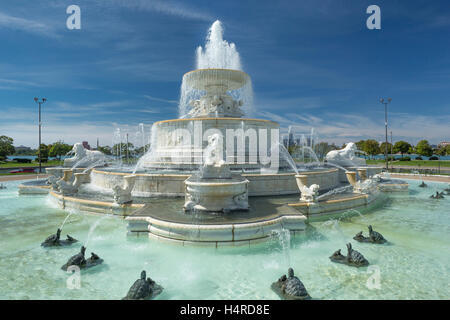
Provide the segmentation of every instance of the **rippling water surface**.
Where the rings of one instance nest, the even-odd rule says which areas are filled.
[[[269,286],[292,266],[313,298],[322,299],[450,299],[450,195],[441,200],[428,199],[435,190],[442,190],[448,185],[428,182],[428,188],[419,188],[417,181],[409,181],[411,185],[409,193],[392,194],[384,206],[366,214],[311,224],[302,236],[290,237],[281,232],[269,242],[259,246],[221,249],[184,247],[156,242],[144,237],[126,237],[126,222],[121,218],[75,212],[67,219],[62,232],[63,238],[67,233],[81,241],[71,247],[44,250],[39,245],[47,236],[54,233],[68,213],[56,208],[46,196],[18,196],[17,189],[19,182],[9,182],[5,184],[8,188],[0,191],[0,299],[121,299],[143,270],[166,289],[156,299],[278,299]],[[104,264],[81,272],[81,289],[68,289],[66,282],[70,275],[60,269],[69,257],[79,252],[81,244],[87,240],[89,231],[98,222],[97,226],[91,233],[87,250],[88,256],[92,250],[105,260]],[[357,269],[330,262],[328,257],[340,247],[345,254],[345,243],[349,242],[372,263],[369,267]],[[358,232],[363,230],[366,235],[368,223],[385,236],[391,243],[384,245],[361,244],[351,239]]]

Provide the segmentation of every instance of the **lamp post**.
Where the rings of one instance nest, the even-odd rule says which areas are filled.
[[[386,171],[388,171],[388,159],[387,155],[388,151],[388,131],[387,126],[388,128],[387,113],[387,106],[392,100],[391,98],[387,98],[387,100],[386,101],[383,97],[382,99],[381,97],[380,102],[385,105],[385,155],[386,167]]]
[[[42,173],[41,164],[41,104],[45,103],[47,100],[46,98],[42,98],[40,101],[39,98],[35,97],[34,100],[39,106],[39,145],[38,151],[39,161],[39,173]]]

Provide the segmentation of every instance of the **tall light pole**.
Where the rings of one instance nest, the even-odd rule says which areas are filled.
[[[387,110],[387,106],[392,100],[391,98],[387,98],[387,100],[386,101],[383,97],[382,99],[381,97],[380,102],[385,105],[385,155],[386,167],[386,171],[388,171],[388,159],[387,155],[388,151],[388,129]]]
[[[40,101],[38,97],[35,97],[34,100],[39,106],[39,145],[38,149],[39,161],[39,173],[42,173],[41,164],[41,104],[45,103],[47,100],[46,98],[42,98]]]
[[[392,162],[394,161],[393,152],[393,142],[392,135],[392,131],[390,131],[391,141],[391,148],[390,152],[391,156],[391,160]],[[391,169],[393,168],[393,164],[391,162]]]

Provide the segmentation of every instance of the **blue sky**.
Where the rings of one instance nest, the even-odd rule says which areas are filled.
[[[60,139],[68,143],[86,140],[94,146],[98,137],[101,145],[111,145],[114,129],[118,127],[134,136],[139,123],[145,123],[148,129],[153,122],[176,117],[182,74],[195,68],[195,48],[204,43],[208,27],[217,19],[221,20],[225,29],[224,39],[236,44],[245,71],[252,77],[255,99],[256,117],[276,120],[285,128],[293,125],[295,133],[306,133],[313,127],[322,140],[340,143],[369,138],[384,140],[384,107],[378,101],[381,96],[394,98],[389,107],[389,124],[395,141],[402,139],[415,143],[424,137],[434,144],[450,138],[450,1],[410,1],[318,0],[296,1],[216,1],[72,0],[0,1],[0,134],[13,137],[16,145],[37,146],[37,109],[33,96],[47,97],[48,101],[43,107],[43,143],[50,143]],[[71,3],[81,7],[81,30],[67,30],[66,25],[66,9]],[[371,3],[381,7],[381,30],[367,30],[366,25],[366,9]]]

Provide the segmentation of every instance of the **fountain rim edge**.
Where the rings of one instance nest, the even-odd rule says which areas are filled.
[[[199,68],[201,69],[196,69],[186,72],[183,76],[183,78],[187,75],[192,73],[201,71],[212,70],[231,71],[235,72],[242,73],[246,76],[250,78],[250,76],[245,72],[241,70],[232,69],[222,68]]]
[[[228,120],[249,121],[253,121],[266,122],[273,123],[279,126],[279,123],[274,121],[265,119],[245,118],[224,117],[206,117],[202,118],[185,118],[171,119],[158,121],[153,123],[154,125],[156,124],[172,122],[181,121],[195,121],[214,120]]]

